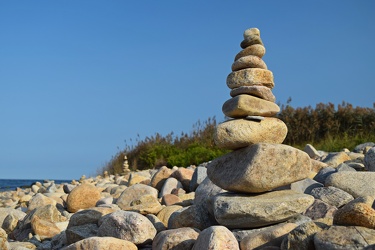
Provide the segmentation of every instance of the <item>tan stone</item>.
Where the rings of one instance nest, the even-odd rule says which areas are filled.
[[[39,193],[32,197],[32,198],[29,202],[28,208],[28,212],[29,212],[36,208],[46,205],[50,204],[55,205],[56,205],[56,201],[40,193]]]
[[[41,219],[37,216],[35,214],[32,218],[31,225],[34,233],[38,235],[42,240],[47,239],[49,239],[60,233],[63,230],[60,230],[58,226],[54,223],[46,220]]]
[[[150,182],[150,178],[146,176],[139,174],[135,173],[131,173],[130,177],[129,178],[128,185],[129,187],[134,185],[137,184],[145,182]]]
[[[214,135],[214,140],[216,145],[220,148],[232,149],[236,149],[249,146],[256,143],[266,142],[267,143],[282,143],[286,137],[287,133],[287,127],[284,122],[277,118],[266,117],[262,120],[258,121],[242,119],[234,119],[226,121],[222,123],[217,126]]]
[[[323,162],[332,167],[336,167],[341,163],[351,160],[347,153],[343,152],[340,152],[336,153],[330,153],[323,161]]]
[[[244,69],[237,71],[231,72],[227,77],[227,78],[226,82],[228,87],[231,89],[243,86],[248,86],[259,85],[268,87],[272,89],[274,86],[274,80],[273,73],[270,71],[265,69],[253,68],[246,68],[248,69]]]
[[[245,237],[240,243],[240,249],[243,250],[249,250],[257,248],[262,248],[268,246],[280,246],[282,241],[287,234],[295,228],[297,227],[297,224],[293,223],[284,223],[282,224],[259,232],[255,232]]]
[[[235,57],[235,61],[242,57],[244,57],[249,55],[253,55],[258,57],[261,58],[265,55],[266,51],[265,47],[262,45],[258,44],[254,44],[254,45],[249,46],[246,48],[240,51]]]
[[[371,207],[374,199],[369,197],[367,199],[372,201],[367,203],[365,198],[360,197],[350,202],[335,212],[333,222],[335,225],[352,226],[360,226],[375,229],[375,210]]]
[[[67,199],[67,210],[70,212],[76,212],[81,209],[87,209],[85,208],[95,207],[96,203],[101,197],[100,191],[94,186],[90,184],[83,184],[81,185],[76,187],[72,190]]]
[[[235,61],[232,65],[232,71],[237,71],[242,69],[251,68],[256,68],[267,69],[267,66],[265,62],[259,57],[251,55],[243,57],[242,57]]]
[[[172,229],[160,232],[156,236],[153,241],[152,246],[152,250],[166,250],[173,249],[178,250],[191,249],[196,241],[198,237],[200,231],[194,228],[184,227],[185,228]]]
[[[124,250],[122,249],[131,250],[138,250],[137,246],[133,243],[129,241],[120,239],[113,237],[89,237],[91,238],[84,239],[74,243],[63,249],[66,250],[81,250],[85,249],[96,250],[108,249],[113,250]]]
[[[306,178],[310,172],[311,164],[309,156],[305,152],[287,145],[266,143],[259,143],[229,153],[215,159],[208,165],[207,174],[211,181],[216,185],[228,191],[252,193],[256,193],[268,191]]]
[[[172,205],[170,206],[164,207],[157,215],[157,216],[166,228],[167,226],[168,228],[168,222],[171,215],[176,211],[184,207],[177,205]]]
[[[194,173],[194,171],[195,170],[182,167],[179,167],[178,170],[174,171],[171,175],[171,177],[173,177],[180,181],[183,186],[183,187],[185,190],[189,190],[189,188],[190,182]]]
[[[162,199],[161,204],[164,205],[168,206],[173,205],[176,203],[182,202],[182,200],[177,196],[173,194],[167,194],[162,197]]]
[[[249,34],[245,36],[247,37],[242,41],[240,45],[243,49],[247,47],[255,44],[259,44],[263,45],[263,43],[259,35],[254,34],[254,35]]]
[[[311,159],[311,170],[316,173],[317,173],[322,169],[328,167],[329,167],[328,164],[325,163],[317,160]]]
[[[150,194],[146,194],[133,201],[127,206],[122,206],[122,210],[129,211],[134,211],[145,215],[146,214],[156,214],[163,208],[156,197],[154,195]]]
[[[153,176],[151,180],[150,185],[160,191],[164,183],[170,176],[173,172],[174,171],[165,166],[162,166]]]
[[[260,30],[257,28],[248,28],[250,29],[246,29],[243,34],[244,39],[245,39],[253,35],[261,36],[260,35]]]
[[[137,202],[139,202],[142,196],[147,195],[151,195],[157,198],[158,193],[157,189],[153,188],[153,187],[142,184],[136,184],[124,190],[121,194],[116,203],[122,210],[131,206]],[[134,200],[135,203],[133,203]]]
[[[236,118],[243,118],[247,116],[260,116],[271,117],[276,115],[280,110],[279,106],[273,102],[268,101],[260,98],[245,94],[241,94],[230,99],[226,101],[223,105],[222,110],[225,115],[229,117]]]
[[[237,241],[233,233],[223,226],[211,226],[200,233],[192,250],[214,249],[221,250],[227,249],[234,250],[239,250],[239,246]]]
[[[243,86],[236,88],[232,89],[230,93],[231,96],[234,97],[241,94],[246,94],[261,98],[262,99],[273,102],[275,102],[276,99],[274,95],[273,94],[271,89],[267,87],[258,85],[253,85],[255,86]]]

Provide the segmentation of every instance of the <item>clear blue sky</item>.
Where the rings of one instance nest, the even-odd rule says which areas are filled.
[[[338,0],[334,1],[174,1],[61,1],[39,0],[35,1],[0,1],[0,8],[0,178],[78,179],[81,175],[92,176],[117,152],[125,147],[125,140],[154,135],[157,131],[164,135],[172,131],[178,134],[191,131],[194,123],[215,116],[218,121],[225,119],[221,109],[223,103],[230,98],[226,81],[235,55],[241,50],[240,45],[244,29],[258,26],[267,51],[263,59],[274,74],[276,86],[273,90],[278,102],[285,103],[290,96],[294,107],[315,106],[319,102],[339,104],[343,101],[362,107],[371,107],[375,101],[374,63],[375,57],[375,1],[369,0],[355,1]]]

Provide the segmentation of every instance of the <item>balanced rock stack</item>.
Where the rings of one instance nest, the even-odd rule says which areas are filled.
[[[215,135],[215,142],[219,147],[236,150],[225,155],[215,159],[209,164],[207,172],[209,179],[220,188],[231,192],[219,194],[214,197],[214,216],[219,223],[230,228],[256,228],[285,221],[294,216],[305,211],[315,201],[312,196],[290,190],[281,190],[286,186],[294,182],[307,178],[311,169],[311,160],[307,153],[287,145],[280,144],[285,139],[287,132],[287,127],[282,121],[274,117],[279,111],[279,107],[274,103],[275,98],[271,90],[274,85],[273,75],[261,58],[266,53],[260,37],[259,29],[253,28],[245,31],[241,46],[243,50],[238,53],[232,66],[232,70],[227,79],[227,84],[233,97],[224,103],[223,111],[226,116],[233,118],[218,125]]]
[[[260,37],[260,31],[256,28],[252,28],[244,31],[244,39],[241,43],[242,50],[235,56],[235,61],[232,65],[232,71],[227,78],[227,85],[231,90],[230,95],[233,97],[224,103],[222,108],[223,112],[227,117],[234,118],[218,125],[215,135],[215,141],[218,147],[230,149],[235,149],[245,147],[259,142],[278,143],[282,143],[287,134],[287,128],[284,122],[274,117],[280,110],[279,106],[275,102],[275,97],[272,92],[274,85],[273,73],[268,69],[265,63],[262,59],[265,53],[265,48]]]

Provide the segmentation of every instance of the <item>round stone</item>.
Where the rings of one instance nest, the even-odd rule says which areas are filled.
[[[240,43],[241,48],[245,49],[247,47],[255,44],[259,44],[263,45],[263,43],[260,37],[261,36],[255,35],[250,35],[244,39],[241,43],[241,45]]]
[[[257,56],[261,58],[265,55],[266,50],[264,46],[260,44],[254,44],[240,51],[235,57],[235,61],[242,57],[246,56],[251,55]]]
[[[259,57],[251,55],[243,57],[242,57],[235,61],[232,65],[232,71],[236,71],[247,68],[256,68],[267,69],[267,66],[263,60]]]
[[[283,121],[276,118],[266,117],[260,121],[255,121],[243,119],[233,119],[219,124],[216,129],[214,135],[214,139],[215,143],[219,148],[232,149],[236,149],[249,146],[253,144],[262,142],[275,143],[282,143],[286,137],[287,133],[287,127]]]
[[[243,35],[244,39],[248,38],[250,36],[255,35],[260,36],[260,30],[257,28],[250,28],[246,30],[245,30]]]

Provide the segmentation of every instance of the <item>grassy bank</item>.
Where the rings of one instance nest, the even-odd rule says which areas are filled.
[[[319,102],[314,109],[310,106],[301,108],[294,108],[290,105],[290,99],[286,105],[281,105],[281,110],[277,117],[285,122],[288,128],[288,135],[283,143],[302,149],[307,143],[312,144],[316,149],[327,151],[339,151],[344,148],[351,150],[357,145],[366,142],[375,142],[375,102],[373,108],[361,107],[353,107],[351,104],[344,102],[336,107],[333,103],[324,104]],[[112,174],[121,173],[124,155],[127,155],[131,170],[142,170],[165,165],[169,167],[196,165],[213,159],[230,151],[217,148],[214,143],[213,138],[214,130],[217,124],[215,117],[212,117],[203,122],[199,121],[193,125],[193,132],[176,135],[172,132],[165,136],[158,134],[142,139],[137,137],[133,146],[126,145],[124,149],[120,151],[109,160],[102,168],[97,171],[100,175],[104,170]]]

